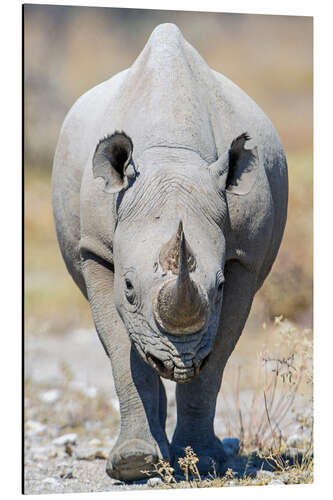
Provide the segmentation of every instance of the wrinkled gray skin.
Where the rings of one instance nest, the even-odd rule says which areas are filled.
[[[74,104],[63,124],[54,160],[53,185],[53,206],[57,235],[64,260],[72,277],[89,301],[97,332],[111,362],[116,388],[120,403],[121,427],[119,438],[109,457],[107,471],[110,476],[125,480],[145,478],[141,471],[148,468],[145,458],[153,462],[162,457],[175,461],[186,445],[191,445],[200,458],[199,466],[202,472],[210,470],[212,458],[218,471],[223,469],[224,454],[222,445],[214,433],[215,406],[225,365],[242,331],[254,297],[270,270],[279,248],[286,220],[287,202],[287,168],[284,153],[276,131],[267,117],[248,96],[228,79],[209,68],[202,58],[185,40],[176,25],[164,24],[155,29],[143,50],[131,67],[87,92]],[[170,445],[165,433],[166,395],[160,376],[176,381],[177,425]],[[169,261],[162,252],[171,250]]]

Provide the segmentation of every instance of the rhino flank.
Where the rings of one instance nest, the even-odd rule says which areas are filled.
[[[267,276],[276,257],[286,222],[288,187],[286,159],[278,136],[270,121],[256,104],[232,82],[210,68],[174,24],[162,24],[154,30],[143,50],[131,67],[85,93],[72,107],[63,124],[55,154],[52,187],[54,217],[59,245],[68,270],[89,303],[98,335],[110,360],[120,405],[121,425],[119,436],[107,462],[107,473],[113,478],[135,480],[146,476],[141,472],[163,457],[176,465],[178,456],[184,456],[184,446],[191,445],[198,455],[201,473],[208,472],[214,459],[218,473],[223,470],[225,455],[221,442],[214,433],[215,407],[225,365],[243,329],[255,294]],[[170,444],[165,432],[166,396],[161,377],[176,381],[177,424]]]

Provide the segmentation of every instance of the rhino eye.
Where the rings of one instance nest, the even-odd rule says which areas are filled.
[[[127,278],[125,280],[126,289],[130,291],[133,290],[133,286],[131,281]]]
[[[130,279],[126,278],[125,279],[125,295],[127,300],[130,304],[134,304],[135,300],[135,291],[132,283]]]

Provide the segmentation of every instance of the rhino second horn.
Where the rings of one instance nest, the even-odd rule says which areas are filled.
[[[189,271],[187,250],[184,232],[182,230],[179,248],[178,276],[165,283],[159,291],[154,304],[154,312],[156,320],[162,329],[168,333],[176,335],[192,334],[201,330],[204,326],[207,320],[208,304],[207,300],[201,288],[191,279]]]

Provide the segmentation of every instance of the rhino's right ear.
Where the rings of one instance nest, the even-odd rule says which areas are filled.
[[[101,177],[104,179],[105,183],[104,191],[108,193],[117,193],[124,189],[128,186],[128,179],[135,176],[135,171],[133,163],[131,163],[132,159],[133,144],[131,138],[127,136],[124,132],[117,132],[100,140],[96,148],[93,158],[93,174],[94,178]]]

